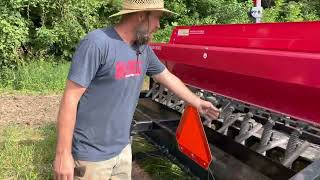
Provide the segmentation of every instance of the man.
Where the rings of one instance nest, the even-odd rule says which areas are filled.
[[[90,32],[80,43],[74,55],[66,86],[60,107],[58,118],[58,132],[56,152],[54,167],[55,179],[61,180],[82,179],[131,179],[131,162],[130,127],[134,112],[138,101],[140,89],[145,75],[151,76],[156,81],[165,86],[188,103],[194,106],[203,114],[216,119],[219,112],[210,102],[204,101],[195,95],[176,77],[167,70],[147,44],[151,39],[153,34],[160,26],[159,21],[163,12],[172,13],[171,11],[164,9],[163,0],[123,0],[123,10],[113,16],[122,14],[122,18],[117,25]]]

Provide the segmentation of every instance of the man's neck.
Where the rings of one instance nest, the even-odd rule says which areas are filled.
[[[123,40],[124,41],[130,45],[132,45],[135,40],[136,36],[135,34],[135,30],[133,26],[132,26],[128,23],[120,23],[115,26],[115,29],[119,35]]]

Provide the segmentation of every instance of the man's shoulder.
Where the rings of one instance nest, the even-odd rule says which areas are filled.
[[[106,28],[102,28],[96,29],[88,33],[83,39],[86,40],[93,42],[98,46],[103,46],[107,45],[110,40],[112,40],[112,33],[110,33],[110,27],[104,27]]]

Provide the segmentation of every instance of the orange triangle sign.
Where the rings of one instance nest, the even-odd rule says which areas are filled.
[[[212,156],[203,126],[197,109],[189,105],[186,107],[179,124],[178,128],[176,132],[176,138],[180,151],[194,161],[199,165],[205,169],[208,170],[210,164],[212,160]]]

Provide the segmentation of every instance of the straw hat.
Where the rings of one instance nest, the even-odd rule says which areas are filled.
[[[119,12],[108,17],[111,17],[126,14],[135,12],[146,11],[161,11],[172,14],[177,14],[173,12],[164,8],[164,1],[162,0],[123,0],[122,5],[122,10]]]

